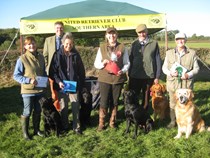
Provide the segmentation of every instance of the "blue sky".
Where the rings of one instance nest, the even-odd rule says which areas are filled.
[[[188,37],[194,34],[199,35],[210,36],[210,0],[143,0],[108,0],[110,1],[125,2],[144,8],[155,11],[161,13],[166,13],[167,19],[167,30],[178,30],[187,34]],[[85,0],[30,0],[32,1],[26,0],[5,0],[1,1],[0,10],[0,28],[19,28],[19,22],[22,17],[26,17],[45,10],[61,5],[82,1]]]

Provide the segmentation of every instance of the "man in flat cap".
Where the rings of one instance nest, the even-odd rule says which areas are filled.
[[[158,43],[148,37],[148,30],[146,25],[145,24],[141,24],[137,26],[136,31],[138,38],[133,42],[131,46],[131,50],[129,58],[130,59],[129,80],[129,88],[134,90],[137,95],[137,100],[139,101],[140,92],[142,93],[141,104],[145,109],[148,109],[150,97],[150,88],[154,82],[155,85],[159,82],[159,78],[161,73],[161,60],[160,56]]]
[[[199,69],[199,67],[196,54],[194,50],[190,49],[185,46],[187,39],[187,37],[185,33],[178,33],[175,35],[175,39],[176,47],[167,51],[162,69],[164,74],[168,77],[166,77],[166,82],[167,90],[169,94],[170,104],[170,116],[171,122],[169,123],[168,128],[172,128],[176,126],[176,122],[175,111],[176,100],[174,94],[176,89],[181,88],[187,88],[192,89],[193,87],[193,80],[194,76],[198,73]]]

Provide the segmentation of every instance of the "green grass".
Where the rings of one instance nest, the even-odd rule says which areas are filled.
[[[87,128],[83,131],[85,135],[77,136],[71,131],[66,135],[59,138],[53,135],[46,138],[34,137],[32,141],[25,141],[22,137],[20,122],[20,117],[22,110],[22,99],[19,94],[20,86],[11,81],[7,81],[7,85],[0,83],[0,98],[1,102],[0,107],[0,157],[3,158],[47,158],[45,157],[54,158],[107,158],[138,158],[142,157],[149,158],[155,158],[159,157],[164,158],[205,158],[210,157],[210,132],[197,133],[193,134],[187,141],[184,137],[178,140],[172,139],[177,133],[177,128],[171,129],[167,129],[166,126],[169,120],[166,120],[162,122],[157,122],[153,131],[148,134],[144,134],[141,130],[136,140],[132,139],[133,131],[133,127],[131,133],[126,136],[122,135],[126,126],[125,121],[123,104],[119,105],[118,121],[117,119],[118,129],[114,130],[109,128],[102,132],[97,132],[96,130],[98,123],[98,110],[92,111],[92,126]],[[210,125],[210,82],[201,82],[199,81],[195,83],[195,102],[199,109],[201,114],[207,125]],[[30,125],[30,133],[33,132],[31,123]],[[41,127],[43,130],[43,120],[41,123]],[[150,109],[151,115],[153,111]]]
[[[210,41],[187,41],[186,45],[190,48],[210,48]],[[176,46],[175,41],[168,41],[168,47],[170,48],[174,48]],[[165,42],[163,41],[158,41],[159,46],[165,47]]]

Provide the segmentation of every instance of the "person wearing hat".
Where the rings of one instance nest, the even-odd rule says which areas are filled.
[[[148,109],[149,105],[150,95],[150,88],[153,84],[153,83],[157,84],[159,81],[160,76],[161,72],[161,60],[160,56],[158,43],[154,40],[148,37],[148,30],[146,25],[145,24],[141,24],[137,26],[136,31],[138,38],[133,42],[131,46],[131,50],[129,58],[131,64],[130,66],[128,76],[129,74],[129,89],[130,89],[134,90],[137,96],[137,102],[139,102],[140,92],[142,93],[141,104],[145,109]]]
[[[194,76],[199,72],[199,67],[197,59],[196,52],[193,50],[186,47],[185,45],[187,41],[187,38],[185,33],[178,33],[175,35],[175,39],[176,47],[173,49],[168,50],[166,53],[165,59],[162,67],[163,73],[167,76],[166,81],[167,90],[169,94],[170,104],[170,117],[171,121],[167,127],[171,128],[176,126],[175,109],[176,102],[174,94],[177,88],[188,88],[192,89],[194,81],[193,80]]]
[[[126,76],[126,72],[128,71],[130,64],[129,60],[128,51],[123,44],[117,41],[118,35],[117,29],[113,27],[109,27],[106,31],[105,36],[105,42],[101,44],[98,50],[95,60],[94,64],[95,68],[99,69],[99,74],[98,78],[100,95],[101,95],[99,111],[99,125],[97,131],[101,131],[105,129],[105,119],[107,115],[108,108],[110,108],[111,115],[109,123],[109,125],[112,129],[116,127],[116,120],[118,107],[118,103],[121,92],[123,85],[123,83],[127,80]]]

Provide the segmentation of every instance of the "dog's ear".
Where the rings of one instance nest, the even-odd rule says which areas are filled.
[[[174,94],[174,95],[177,101],[179,98],[179,89],[177,89]]]
[[[86,92],[88,92],[87,88],[85,87],[83,87],[81,93],[82,94]]]
[[[192,90],[191,89],[187,89],[188,95],[189,100],[192,100],[194,98],[194,94]]]
[[[46,100],[46,98],[45,97],[41,97],[39,100],[39,102],[42,106]]]
[[[155,84],[153,84],[150,89],[150,91],[153,91]]]
[[[163,93],[167,92],[166,91],[166,86],[162,84],[161,83],[161,88]]]

